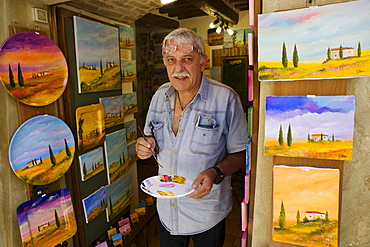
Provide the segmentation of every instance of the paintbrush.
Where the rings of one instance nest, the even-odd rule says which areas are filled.
[[[163,167],[159,162],[154,151],[152,150],[151,149],[152,155],[153,157],[159,166],[163,168]],[[145,141],[149,143],[147,138],[143,132],[140,126],[138,126],[138,128],[141,134]]]

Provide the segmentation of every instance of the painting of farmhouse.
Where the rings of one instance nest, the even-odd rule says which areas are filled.
[[[107,186],[106,187],[106,193],[108,204],[107,211],[106,209],[107,217],[107,222],[111,222],[123,211],[130,205],[133,200],[132,174],[130,172],[125,175],[121,177],[114,182]]]
[[[314,97],[300,96],[267,96],[266,101],[265,138],[265,155],[271,155],[291,157],[299,157],[323,159],[346,160],[351,160],[352,158],[354,123],[354,118],[355,96],[318,96]]]
[[[292,167],[277,165],[273,169],[273,241],[295,244],[301,246],[308,246],[335,247],[339,246],[338,240],[339,204],[339,189],[340,173],[338,169],[328,169],[298,166]]]
[[[115,24],[118,26],[119,30],[119,45],[121,49],[134,49],[135,47],[135,43],[134,32],[133,28],[127,26]]]
[[[66,189],[62,189],[30,200],[23,203],[18,206],[16,211],[22,240],[22,247],[45,246],[56,246],[70,238],[77,232],[77,226],[75,217],[70,192]]]
[[[137,96],[136,92],[131,92],[133,93],[125,93],[123,94],[124,110],[124,114],[126,115],[138,112],[137,101]]]
[[[123,105],[123,101],[122,94],[118,96],[108,97],[99,99],[100,103],[104,105],[105,124],[106,128],[112,127],[121,124],[123,124],[124,120]]]
[[[95,149],[80,156],[79,157],[80,169],[82,181],[85,181],[90,178],[99,173],[105,169],[105,165],[103,153],[103,149],[104,148],[100,147],[96,149]]]
[[[127,60],[121,59],[121,73],[122,81],[136,81],[136,60]]]
[[[76,109],[76,122],[77,126],[78,146],[79,151],[85,151],[89,149],[97,146],[101,144],[105,141],[106,132],[104,114],[104,108],[102,104],[95,104],[87,106],[83,106]]]
[[[106,136],[105,147],[105,151],[107,162],[106,162],[108,170],[107,175],[108,173],[108,183],[112,183],[125,174],[129,172],[128,155],[127,148],[126,133],[126,129],[121,129]]]
[[[360,0],[309,8],[258,15],[258,68],[260,80],[289,80],[339,78],[370,76],[370,29],[370,1]]]
[[[55,43],[45,36],[32,32],[21,32],[13,35],[6,40],[2,45],[0,51],[0,77],[3,84],[11,96],[22,103],[32,106],[44,106],[52,103],[60,97],[66,88],[68,75],[68,67],[64,55]]]
[[[77,16],[73,16],[76,56],[77,72],[79,93],[85,93],[115,90],[121,90],[120,66],[119,53],[119,44],[118,29],[119,28],[88,20]]]
[[[90,222],[94,219],[101,213],[106,210],[107,206],[106,189],[106,187],[102,187],[96,191],[92,194],[82,200],[85,215],[86,223]]]
[[[137,126],[136,119],[129,121],[124,123],[125,129],[126,129],[127,139],[127,143],[129,143],[137,139]]]
[[[23,123],[17,130],[13,136],[9,148],[9,160],[14,173],[23,181],[32,185],[45,185],[56,181],[66,173],[73,161],[75,150],[75,143],[73,135],[67,124],[60,119],[56,117],[48,115],[41,115],[32,118]]]

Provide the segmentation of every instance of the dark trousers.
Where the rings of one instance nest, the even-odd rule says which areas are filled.
[[[188,247],[190,239],[191,237],[194,243],[194,247],[222,247],[225,239],[225,219],[219,223],[215,226],[207,231],[198,234],[192,235],[171,235],[159,220],[159,225],[160,245],[162,247]]]

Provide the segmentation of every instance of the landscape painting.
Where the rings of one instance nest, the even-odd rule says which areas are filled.
[[[80,156],[79,155],[79,160],[81,175],[82,181],[85,181],[90,178],[99,173],[105,169],[105,165],[103,153],[103,149],[104,148],[100,147],[96,149],[95,149]]]
[[[130,172],[125,175],[121,177],[114,182],[107,186],[106,187],[106,194],[108,202],[108,206],[106,211],[107,215],[107,222],[111,222],[113,220],[125,209],[132,203],[133,199],[132,175]]]
[[[54,182],[60,178],[66,173],[73,161],[75,150],[75,142],[72,132],[66,123],[56,117],[48,115],[39,115],[28,120],[19,127],[13,136],[9,146],[9,158],[10,164],[15,174],[23,181],[32,185],[46,185]]]
[[[126,133],[126,129],[121,129],[106,136],[105,147],[105,151],[107,162],[106,161],[108,172],[107,171],[108,178],[108,183],[112,183],[125,174],[129,172],[129,168],[127,146]]]
[[[260,80],[291,80],[337,78],[345,78],[370,76],[370,29],[370,1],[364,0],[359,0],[316,7],[264,14],[258,15],[258,68]]]
[[[129,164],[131,164],[138,160],[138,158],[136,154],[136,141],[133,142],[127,145],[128,156]]]
[[[90,222],[94,219],[101,213],[106,210],[107,206],[106,189],[106,187],[102,187],[96,191],[92,194],[82,200],[85,215],[86,223]]]
[[[136,60],[127,60],[121,59],[121,73],[122,81],[136,81],[136,73],[137,75],[136,68]]]
[[[115,24],[118,26],[119,30],[119,45],[121,49],[134,49],[135,47],[135,43],[134,32],[133,28],[127,26]]]
[[[129,121],[124,123],[124,126],[126,130],[127,139],[127,143],[129,143],[137,139],[137,126],[136,119]]]
[[[76,109],[76,122],[77,126],[78,146],[79,151],[85,151],[101,144],[105,141],[106,132],[105,123],[104,112],[104,108],[102,104],[95,104],[87,106],[83,106]]]
[[[355,96],[267,96],[266,101],[265,138],[265,155],[270,155],[292,157],[298,157],[324,159],[343,160],[352,160],[354,122]]]
[[[121,90],[119,47],[119,36],[118,28],[89,20],[73,15],[76,58],[78,83],[79,93],[85,93],[115,90]]]
[[[339,193],[340,173],[339,169],[332,169],[308,167],[296,166],[297,167],[279,165],[275,165],[273,169],[273,241],[295,244],[301,246],[306,246],[335,247],[339,246],[338,240],[339,226]]]
[[[123,124],[124,120],[123,99],[122,95],[117,96],[109,97],[99,99],[100,103],[104,105],[105,124],[106,128],[109,128],[118,125]]]
[[[137,96],[136,92],[131,92],[133,93],[124,93],[123,96],[124,110],[124,114],[126,115],[138,112],[137,100]]]
[[[39,197],[30,200],[23,203],[18,206],[16,211],[22,240],[22,247],[47,246],[56,246],[74,236],[77,231],[77,226],[75,217],[70,193],[67,189],[63,189],[51,193],[45,194]]]
[[[20,32],[9,37],[2,45],[0,49],[0,77],[3,84],[8,91],[10,95],[20,102],[27,105],[34,106],[43,106],[51,104],[59,98],[66,88],[68,77],[68,68],[66,60],[63,54],[57,45],[51,40],[45,36],[34,32]]]

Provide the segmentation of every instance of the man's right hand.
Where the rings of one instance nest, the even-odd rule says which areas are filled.
[[[141,159],[146,159],[150,157],[155,152],[153,151],[156,145],[155,143],[155,139],[151,137],[146,137],[146,141],[143,137],[139,137],[137,140],[136,145],[136,150],[137,156]]]

